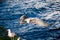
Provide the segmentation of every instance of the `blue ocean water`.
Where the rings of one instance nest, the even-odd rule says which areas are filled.
[[[19,36],[23,39],[21,40],[60,40],[60,1],[58,0],[6,0],[2,2],[0,2],[0,25],[3,25],[5,28],[13,30],[11,31],[14,32]],[[27,15],[29,17],[37,17],[45,21],[46,22],[47,22],[51,25],[49,26],[45,28],[44,28],[40,26],[31,24],[27,24],[21,25],[20,22],[20,17],[23,15]]]

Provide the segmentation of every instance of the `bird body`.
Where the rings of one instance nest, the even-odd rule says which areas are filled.
[[[25,18],[24,14],[21,18],[22,20],[20,22],[21,24],[28,23],[36,24],[40,26],[49,26],[49,24],[48,23],[43,21],[42,19],[36,18]]]
[[[28,23],[31,23],[29,22],[35,18],[28,18],[24,20]]]
[[[45,22],[42,20],[38,18],[28,18],[24,20],[28,23],[36,24],[40,26],[46,26],[50,25],[46,22]]]
[[[8,29],[8,36],[10,37],[14,37],[16,34],[10,31],[12,30]]]

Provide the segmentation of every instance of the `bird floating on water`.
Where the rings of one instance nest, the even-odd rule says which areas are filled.
[[[20,17],[20,23],[22,24],[29,23],[36,24],[40,26],[49,26],[49,24],[48,23],[43,21],[42,19],[36,18],[29,18],[25,15],[24,15]]]

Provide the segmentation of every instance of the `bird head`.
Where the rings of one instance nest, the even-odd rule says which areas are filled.
[[[8,29],[7,29],[8,32],[12,30]]]
[[[23,15],[19,18],[22,20],[27,19],[25,18],[29,18],[25,15]]]
[[[24,15],[20,17],[20,24],[25,24],[26,23],[25,19],[28,18],[26,15]]]

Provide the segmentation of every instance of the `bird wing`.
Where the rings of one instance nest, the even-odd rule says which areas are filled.
[[[36,24],[38,24],[40,26],[46,26],[50,25],[46,22],[45,22],[42,20],[38,18],[33,18],[35,19],[31,19],[30,22]]]

